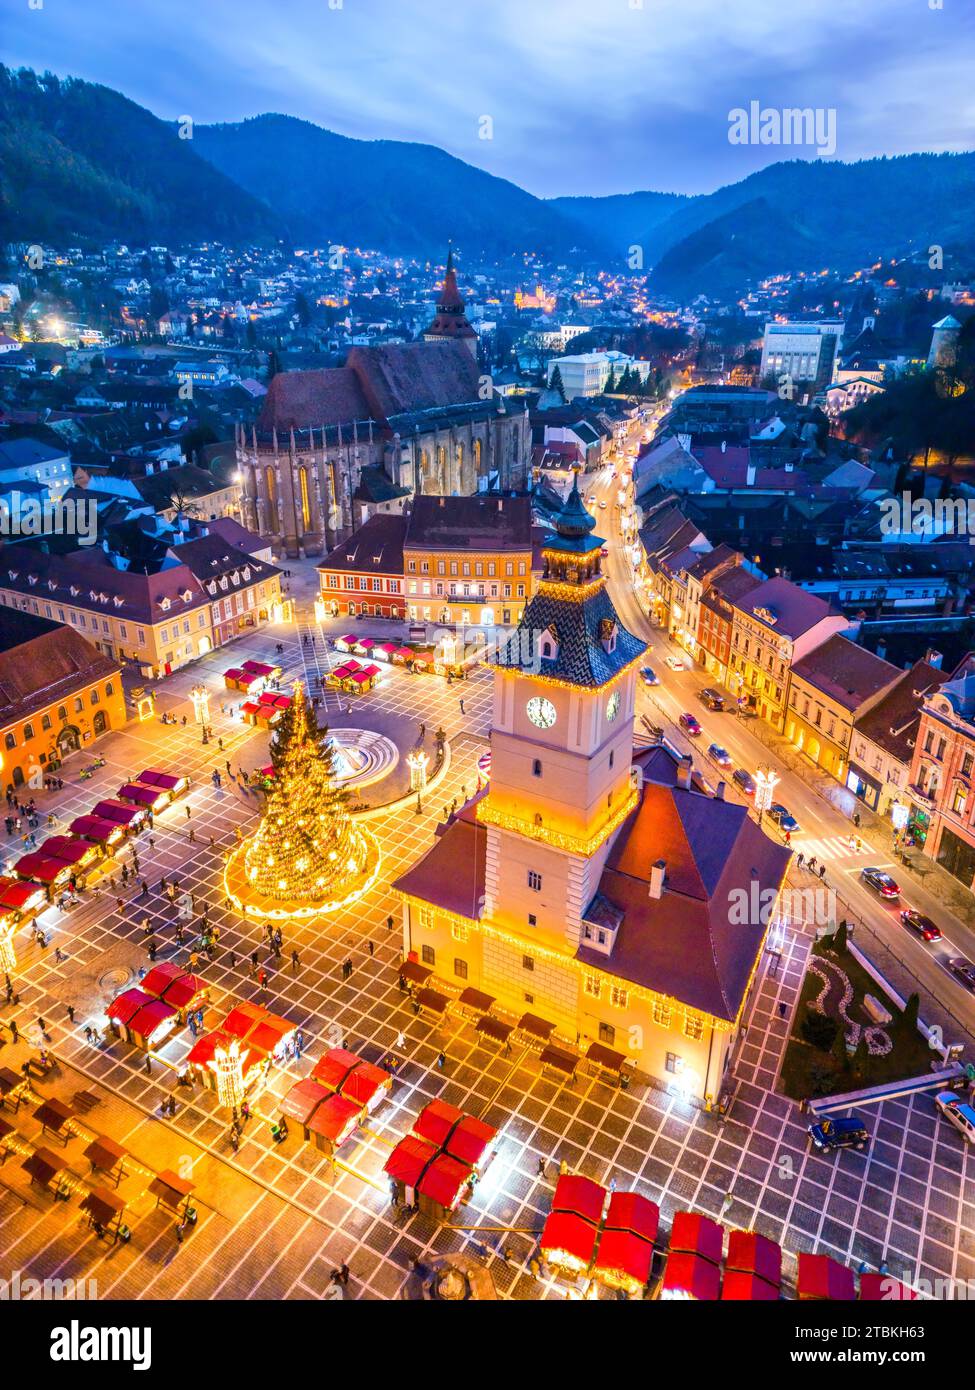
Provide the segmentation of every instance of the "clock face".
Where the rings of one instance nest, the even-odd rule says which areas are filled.
[[[620,692],[617,690],[611,694],[607,703],[606,712],[607,719],[611,722],[617,717],[620,707]]]
[[[534,697],[527,702],[526,711],[529,720],[536,726],[543,729],[551,728],[556,721],[557,713],[555,706],[547,699],[543,697]]]

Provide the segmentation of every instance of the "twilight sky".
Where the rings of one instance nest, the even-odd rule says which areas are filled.
[[[42,9],[29,9],[27,0],[3,0],[4,61],[105,83],[167,119],[190,114],[197,122],[232,121],[269,110],[299,116],[349,136],[429,142],[541,195],[624,192],[642,188],[691,192],[708,191],[778,159],[810,155],[804,149],[728,143],[728,112],[756,100],[764,107],[836,108],[837,158],[975,148],[975,0],[665,0],[44,0]],[[493,118],[493,139],[478,138],[484,115]]]

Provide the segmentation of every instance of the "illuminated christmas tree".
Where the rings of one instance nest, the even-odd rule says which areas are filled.
[[[268,899],[287,915],[338,906],[360,893],[375,870],[379,855],[372,835],[356,825],[350,810],[351,795],[337,783],[334,755],[326,729],[320,729],[299,681],[295,683],[291,704],[276,729],[270,749],[274,773],[258,830],[243,848],[243,884],[237,892],[229,889],[233,860],[228,872],[228,893],[247,910],[272,912]]]

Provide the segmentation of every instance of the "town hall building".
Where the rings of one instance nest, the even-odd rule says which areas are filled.
[[[791,855],[750,820],[746,809],[707,789],[690,763],[662,745],[634,750],[635,686],[646,645],[621,625],[601,573],[600,540],[575,484],[542,549],[542,575],[511,645],[495,656],[490,783],[440,827],[435,845],[393,885],[404,901],[404,951],[431,968],[447,990],[472,988],[515,1021],[526,1011],[549,1021],[568,1046],[602,1044],[638,1071],[705,1104],[718,1103],[725,1090],[770,922]]]

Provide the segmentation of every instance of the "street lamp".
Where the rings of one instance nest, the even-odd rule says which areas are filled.
[[[198,684],[189,691],[193,705],[196,722],[206,725],[209,720],[209,693],[205,686]]]
[[[774,790],[780,779],[770,768],[763,767],[756,770],[756,788],[754,802],[759,814],[759,824],[761,824],[763,813],[769,810],[772,804]]]
[[[420,792],[426,787],[429,758],[425,752],[414,750],[409,753],[406,760],[410,771],[410,791]]]

